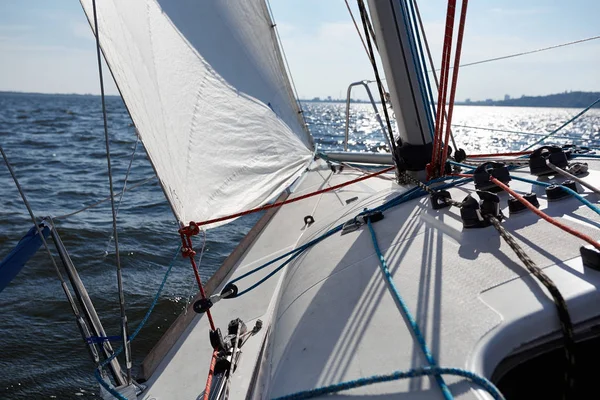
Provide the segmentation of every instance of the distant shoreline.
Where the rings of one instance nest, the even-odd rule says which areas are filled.
[[[511,98],[508,96],[503,100],[495,100],[489,99],[482,101],[471,101],[467,100],[463,102],[456,102],[455,105],[480,106],[494,106],[517,107],[543,107],[566,108],[586,108],[600,97],[600,92],[585,92],[577,91],[575,92],[567,92],[542,96],[522,96],[519,98]],[[600,102],[593,107],[594,108],[600,108]]]
[[[454,104],[464,106],[491,106],[514,107],[531,107],[554,108],[586,108],[600,97],[600,92],[586,92],[576,91],[574,92],[567,92],[542,96],[522,96],[519,98],[511,98],[508,96],[503,100],[496,100],[488,99],[480,101],[472,101],[468,99],[464,101],[458,101]],[[31,96],[77,97],[82,97],[89,98],[100,96],[96,94],[80,94],[74,93],[70,94],[52,93],[23,92],[9,91],[0,91],[0,95],[24,97]],[[318,98],[311,99],[299,99],[303,103],[345,103],[346,99]],[[369,104],[369,100],[351,99],[351,104]],[[107,95],[107,97],[120,97],[117,95]],[[593,107],[600,108],[600,102]]]
[[[20,97],[35,96],[41,96],[64,97],[87,97],[85,98],[94,97],[99,97],[99,94],[92,94],[86,93],[88,94],[70,93],[49,93],[29,92],[7,91],[0,91],[0,95],[16,96]],[[106,95],[106,97],[119,97],[121,96],[115,95]]]
[[[454,104],[464,106],[488,106],[511,107],[530,107],[553,108],[586,108],[600,97],[600,92],[584,92],[578,91],[576,92],[567,92],[542,96],[522,96],[519,98],[511,98],[508,96],[503,100],[494,100],[490,99],[479,101],[472,101],[468,99],[464,101],[456,101]],[[346,99],[325,99],[315,98],[313,99],[301,99],[300,102],[307,103],[345,103]],[[351,99],[351,103],[369,103],[368,101]],[[594,108],[600,108],[600,102],[593,107]]]

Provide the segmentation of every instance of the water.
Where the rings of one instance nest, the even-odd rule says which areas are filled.
[[[81,208],[107,196],[108,190],[100,100],[97,96],[30,96],[0,95],[0,142],[6,151],[36,214],[59,216]],[[15,280],[0,295],[0,399],[66,399],[97,398],[98,388],[92,374],[93,369],[54,271],[44,253],[40,251]],[[178,246],[177,225],[155,179],[125,194],[119,212],[119,239],[123,269],[127,311],[132,331],[145,313]],[[119,313],[113,250],[108,245],[112,227],[110,204],[106,203],[66,219],[56,221],[63,240],[89,291],[109,335],[118,334]],[[504,108],[497,107],[456,107],[455,124],[520,131],[545,132],[558,126],[578,111],[573,109]],[[146,354],[185,306],[196,285],[188,261],[176,256],[174,267],[153,315],[133,344],[134,362],[138,366]],[[0,258],[6,255],[31,225],[29,218],[6,168],[2,165],[0,169]],[[120,98],[107,98],[115,188],[121,188],[136,139],[132,125]],[[340,150],[343,145],[345,104],[307,103],[305,115],[320,148]],[[201,271],[203,280],[209,277],[260,216],[245,217],[225,226],[209,231]],[[486,152],[518,150],[538,137],[460,128],[455,129],[457,141],[469,152]],[[352,105],[350,149],[362,151],[383,151],[386,144],[369,104]],[[600,110],[593,110],[567,129],[559,142],[576,141],[583,144],[600,146]],[[134,158],[128,187],[154,175],[140,144]]]

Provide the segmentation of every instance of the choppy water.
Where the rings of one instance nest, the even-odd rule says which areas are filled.
[[[100,99],[95,96],[28,96],[0,95],[0,143],[6,151],[36,214],[58,216],[81,208],[107,196],[108,191]],[[41,250],[9,287],[0,293],[0,399],[96,398],[98,390],[92,374],[93,369],[51,264]],[[119,213],[119,238],[130,327],[136,327],[151,301],[178,244],[175,221],[156,181],[152,181],[125,194]],[[90,293],[109,334],[118,334],[118,310],[114,258],[108,244],[111,233],[111,215],[109,202],[100,206],[57,222],[61,236]],[[456,107],[454,123],[462,125],[541,133],[555,128],[578,111],[573,109],[476,107]],[[153,315],[133,346],[134,360],[137,365],[184,307],[195,286],[190,266],[178,256],[175,265]],[[0,258],[6,255],[31,225],[24,207],[4,165],[0,165]],[[115,187],[121,188],[136,139],[131,122],[120,99],[108,97],[108,106]],[[342,149],[345,105],[334,103],[307,103],[305,114],[316,141],[322,149]],[[223,227],[209,231],[201,271],[202,277],[207,280],[259,216],[248,216]],[[491,152],[510,149],[518,150],[537,137],[456,127],[456,140],[469,152]],[[354,150],[383,151],[385,143],[369,105],[352,105],[350,148]],[[595,109],[567,129],[559,142],[572,141],[589,145],[600,145],[600,110]],[[128,186],[152,176],[153,172],[140,145],[134,159]]]

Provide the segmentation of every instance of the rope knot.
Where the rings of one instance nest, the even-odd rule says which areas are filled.
[[[188,237],[197,235],[200,231],[200,229],[196,222],[192,221],[190,221],[188,225],[179,229],[179,231],[180,235]]]
[[[191,248],[186,247],[182,247],[182,250],[181,250],[183,258],[193,258],[196,254],[196,252]]]

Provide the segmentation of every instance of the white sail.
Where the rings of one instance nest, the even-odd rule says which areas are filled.
[[[312,155],[312,139],[305,128],[285,71],[274,34],[271,20],[263,0],[101,0],[96,2],[102,50],[174,212],[181,222],[200,221],[230,214],[263,204],[290,184],[306,166]],[[93,28],[92,0],[80,0],[85,12]]]

